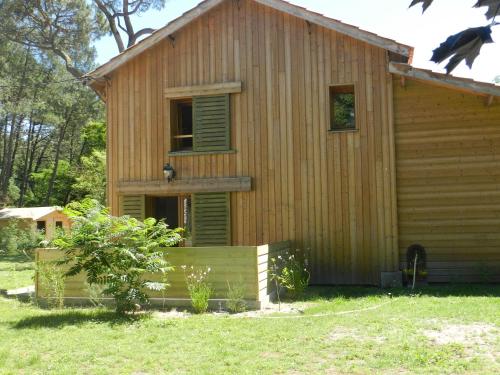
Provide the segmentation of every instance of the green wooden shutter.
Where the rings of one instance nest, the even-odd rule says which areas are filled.
[[[127,195],[121,196],[120,203],[120,211],[121,215],[127,215],[142,221],[145,219],[145,195]]]
[[[227,246],[231,245],[230,230],[230,197],[229,193],[201,193],[192,195],[192,206],[193,220],[192,237],[194,246]]]
[[[229,94],[216,96],[197,96],[193,98],[193,150],[202,152],[211,151],[228,151],[230,148],[230,105]]]

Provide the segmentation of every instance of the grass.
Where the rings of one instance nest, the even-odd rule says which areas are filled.
[[[30,261],[25,255],[4,255],[0,254],[0,290],[2,289],[7,290],[16,288],[29,286],[34,284],[34,262]]]
[[[134,320],[120,319],[108,310],[88,309],[43,310],[33,305],[0,298],[0,374],[84,373],[89,374],[149,374],[164,373],[187,374],[258,374],[415,373],[427,374],[466,373],[496,374],[500,372],[500,286],[467,286],[453,285],[423,288],[417,295],[410,295],[407,290],[395,290],[388,293],[375,288],[311,288],[304,300],[295,304],[305,307],[303,314],[291,315],[279,314],[258,318],[207,315],[165,319],[153,314]],[[454,326],[466,331],[468,327],[484,327],[478,332],[471,330],[468,338],[439,344],[430,337],[428,333],[451,332]],[[0,274],[0,285],[5,282]],[[342,314],[354,310],[360,311]]]

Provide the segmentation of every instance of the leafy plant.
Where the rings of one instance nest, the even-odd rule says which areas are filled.
[[[227,281],[228,288],[227,295],[227,307],[230,312],[235,313],[240,313],[246,311],[247,306],[244,298],[245,294],[245,285],[241,278],[239,282],[232,285]]]
[[[271,258],[271,267],[269,271],[271,280],[275,282],[277,291],[278,301],[280,302],[279,297],[281,288],[285,288],[289,294],[290,298],[294,299],[301,296],[305,292],[310,280],[310,273],[307,268],[307,259],[301,251],[297,249],[294,254],[288,251],[276,257]]]
[[[211,267],[197,269],[191,266],[187,272],[187,266],[182,266],[184,271],[187,287],[190,297],[192,305],[196,313],[200,314],[206,312],[208,309],[208,305],[209,299],[213,292],[211,286],[207,283],[208,276],[211,271]]]
[[[0,253],[3,253],[13,255],[17,253],[24,255],[31,260],[31,251],[40,245],[44,238],[43,233],[34,229],[28,228],[24,228],[18,220],[11,220],[7,226],[0,229]]]
[[[64,305],[65,277],[64,273],[58,265],[53,262],[39,262],[37,266],[37,271],[38,279],[42,287],[46,294],[47,302],[48,306],[50,307],[62,309]]]
[[[95,307],[101,307],[103,306],[104,292],[105,286],[97,284],[90,284],[87,282],[85,282],[85,290],[88,296],[88,298],[91,304]]]
[[[112,296],[116,303],[116,311],[120,314],[136,311],[140,306],[149,304],[149,298],[145,290],[160,291],[167,287],[167,283],[154,281],[151,276],[169,272],[172,268],[164,258],[164,250],[177,244],[182,240],[182,229],[169,229],[165,223],[151,218],[141,222],[128,216],[114,217],[97,200],[87,199],[81,202],[69,204],[64,211],[71,219],[73,224],[70,232],[57,238],[52,242],[55,246],[65,251],[65,257],[60,264],[71,264],[70,268],[66,275],[73,276],[78,274],[82,271],[86,273],[86,279],[89,285],[103,285],[103,294]]]

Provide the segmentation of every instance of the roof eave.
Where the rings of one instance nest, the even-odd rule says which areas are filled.
[[[454,89],[466,91],[485,96],[489,96],[500,97],[500,86],[489,83],[476,81],[470,79],[462,78],[413,67],[413,66],[406,64],[390,62],[389,65],[389,71],[390,73],[414,79],[426,81],[439,85],[448,87]]]

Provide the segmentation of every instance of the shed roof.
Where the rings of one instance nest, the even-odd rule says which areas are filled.
[[[62,209],[58,207],[32,207],[30,208],[5,208],[0,210],[0,220],[17,219],[26,219],[37,220],[52,213],[57,211],[58,213]]]
[[[258,3],[288,14],[301,18],[308,22],[330,29],[403,56],[410,58],[413,52],[413,47],[399,43],[395,41],[361,29],[355,26],[344,23],[338,20],[332,19],[321,14],[310,11],[305,8],[294,5],[282,0],[251,0]],[[174,33],[191,22],[227,0],[204,0],[195,7],[156,31],[135,45],[130,47],[93,71],[86,74],[84,78],[93,81],[102,78],[130,60]]]
[[[396,74],[401,76],[430,82],[441,86],[445,86],[453,89],[466,91],[486,96],[500,97],[500,86],[495,84],[477,81],[470,79],[457,77],[441,73],[437,73],[430,70],[420,69],[407,64],[397,63],[391,62],[389,65],[389,69],[390,73]]]

